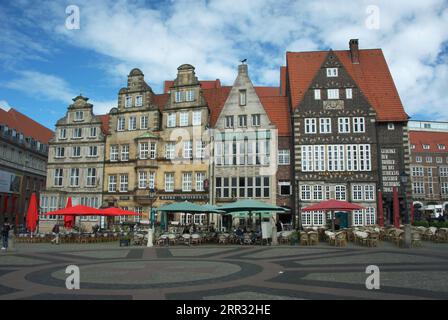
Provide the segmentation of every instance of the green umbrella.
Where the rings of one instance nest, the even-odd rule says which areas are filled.
[[[276,211],[284,212],[285,210],[284,208],[271,204],[266,203],[261,201],[250,199],[245,199],[243,200],[239,200],[235,202],[222,205],[219,209],[226,212],[244,211],[255,212],[269,211],[270,212],[278,212]]]
[[[215,213],[220,213],[221,211],[214,208],[207,207],[207,205],[200,205],[192,203],[187,201],[182,201],[184,202],[177,202],[165,205],[162,206],[157,208],[157,211],[170,212],[175,212],[196,213],[206,213],[210,212]]]

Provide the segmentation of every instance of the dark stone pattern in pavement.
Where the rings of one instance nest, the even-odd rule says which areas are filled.
[[[448,299],[448,244],[425,243],[421,249],[401,249],[383,241],[378,248],[369,248],[351,245],[341,248],[336,248],[323,244],[311,247],[294,246],[260,247],[251,246],[201,245],[196,247],[172,246],[148,248],[142,247],[132,247],[122,248],[92,244],[83,246],[63,247],[38,245],[38,250],[33,250],[33,244],[18,244],[16,253],[8,253],[0,267],[0,299],[36,299],[40,300],[77,299],[229,299],[247,300],[304,299],[396,299],[410,298],[423,299]],[[65,289],[65,267],[70,264],[79,265],[81,272],[81,290],[75,291]],[[381,273],[381,290],[367,290],[364,283],[367,276],[365,269],[371,263],[379,266]]]
[[[144,249],[133,249],[127,254],[126,258],[129,259],[141,259],[143,257]]]

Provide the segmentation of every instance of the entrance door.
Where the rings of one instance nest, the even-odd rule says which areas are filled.
[[[339,229],[348,228],[348,216],[347,212],[336,212],[335,216],[338,221],[339,219]]]

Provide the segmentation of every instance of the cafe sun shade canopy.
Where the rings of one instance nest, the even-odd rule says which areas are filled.
[[[65,208],[50,212],[45,213],[45,215],[67,215],[80,216],[87,215],[85,216],[94,215],[104,215],[103,211],[102,210],[82,205],[78,205],[66,208]]]
[[[184,202],[177,202],[166,205],[161,206],[157,208],[157,211],[170,212],[175,212],[196,213],[220,213],[221,211],[213,207],[210,207],[210,205],[200,205],[192,203],[187,201],[182,201]]]
[[[243,200],[239,200],[235,202],[222,205],[219,209],[226,212],[225,213],[246,211],[251,212],[256,212],[258,213],[262,211],[277,212],[283,212],[287,209],[271,204],[265,203],[261,201],[250,199],[245,199]]]
[[[366,209],[363,207],[346,201],[342,201],[331,199],[332,200],[327,200],[310,206],[302,209],[302,211],[348,211],[359,210]]]

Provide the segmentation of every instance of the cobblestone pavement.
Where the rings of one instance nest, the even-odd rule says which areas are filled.
[[[190,247],[180,246],[147,248],[143,247],[119,247],[117,243],[93,244],[62,244],[58,246],[47,244],[17,244],[14,251],[0,253],[0,299],[236,299],[240,300],[279,299],[448,299],[448,245],[425,242],[421,248],[402,249],[384,241],[378,248],[369,248],[351,245],[341,248],[330,247],[324,243],[313,247],[293,246],[230,246],[206,245]],[[81,282],[79,290],[68,290],[65,285],[67,265],[79,265]],[[366,267],[373,264],[380,268],[380,290],[367,290],[365,284],[367,276]]]

